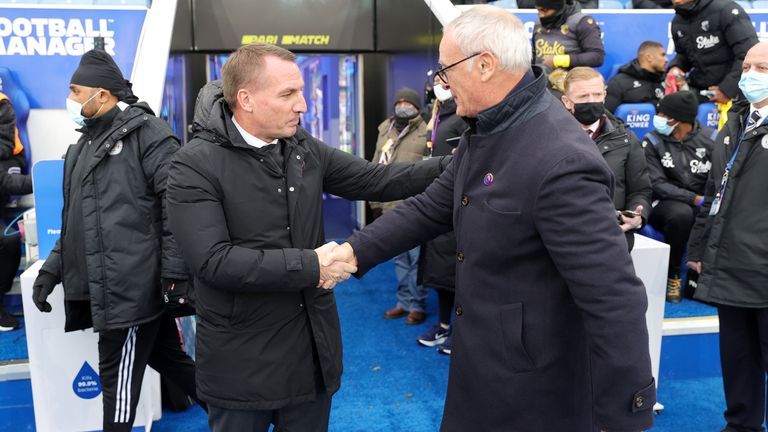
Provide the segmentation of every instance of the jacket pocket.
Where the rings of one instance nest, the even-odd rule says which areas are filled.
[[[499,217],[504,217],[506,222],[511,223],[515,221],[521,214],[521,212],[517,210],[509,210],[500,208],[499,204],[486,199],[482,203],[484,208],[490,212],[492,216]]]
[[[534,369],[535,365],[533,361],[525,348],[523,340],[523,303],[515,303],[502,306],[500,312],[500,317],[505,350],[507,358],[509,359],[511,368],[514,372],[524,372]]]

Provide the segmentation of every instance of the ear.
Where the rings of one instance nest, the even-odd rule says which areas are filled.
[[[251,96],[249,91],[245,89],[239,89],[237,93],[237,99],[238,107],[242,110],[246,112],[253,112],[253,100]]]
[[[569,99],[564,95],[561,96],[561,101],[568,111],[572,111],[573,106],[572,105]]]
[[[484,52],[477,57],[476,65],[475,67],[479,68],[481,76],[481,82],[488,82],[492,78],[495,73],[500,67],[498,59],[490,52]]]

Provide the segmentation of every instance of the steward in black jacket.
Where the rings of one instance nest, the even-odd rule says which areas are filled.
[[[171,228],[195,276],[198,320],[196,353],[198,392],[203,400],[220,409],[256,411],[275,410],[317,400],[319,387],[330,396],[339,389],[342,370],[342,342],[334,292],[317,288],[320,272],[316,248],[324,244],[322,193],[329,193],[353,200],[389,201],[404,198],[423,191],[440,173],[450,158],[436,158],[414,164],[375,164],[323,144],[299,126],[293,136],[279,139],[280,157],[266,146],[258,148],[248,144],[233,121],[233,114],[224,98],[217,98],[211,109],[195,110],[204,118],[196,118],[198,133],[174,157],[169,170],[168,205]],[[216,99],[202,93],[198,101]],[[207,91],[217,91],[215,82]]]
[[[607,110],[613,113],[619,105],[626,103],[651,103],[655,105],[664,97],[664,89],[662,85],[663,79],[662,73],[655,72],[642,68],[637,58],[619,68],[619,73],[608,82],[606,99],[605,104]]]
[[[702,261],[702,273],[699,279],[695,297],[703,301],[745,308],[768,308],[768,270],[768,235],[768,208],[765,204],[765,193],[768,177],[768,122],[763,124],[746,133],[730,173],[724,198],[716,215],[709,215],[713,200],[719,188],[727,162],[731,159],[739,139],[739,133],[745,126],[745,117],[749,114],[750,104],[743,100],[734,105],[728,114],[729,120],[718,135],[712,156],[712,168],[707,182],[704,201],[691,234],[687,261]]]
[[[698,93],[716,85],[726,97],[731,99],[737,96],[738,86],[743,60],[747,52],[758,40],[754,27],[748,15],[740,5],[730,0],[691,0],[690,2],[675,8],[676,13],[671,25],[671,31],[677,56],[670,62],[670,68],[678,67],[688,74],[688,82],[701,101],[707,99]]]

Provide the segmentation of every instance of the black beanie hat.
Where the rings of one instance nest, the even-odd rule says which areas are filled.
[[[420,109],[421,105],[420,97],[418,93],[414,90],[407,87],[403,87],[396,92],[395,97],[393,102],[393,106],[397,105],[399,102],[404,101],[408,102],[418,109]]]
[[[679,91],[664,97],[660,102],[658,108],[658,112],[667,115],[673,119],[692,124],[695,123],[699,104],[698,99],[695,94],[689,91]]]
[[[112,58],[106,51],[99,49],[93,49],[84,54],[77,69],[73,74],[69,83],[94,88],[102,88],[108,90],[121,101],[131,104],[137,102],[138,98],[134,96],[131,90],[132,85],[129,81],[124,79],[121,71]]]
[[[565,6],[565,0],[535,0],[535,6],[547,9],[560,10]]]

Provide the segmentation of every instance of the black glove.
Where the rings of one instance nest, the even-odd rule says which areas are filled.
[[[52,292],[55,287],[60,281],[55,275],[41,270],[34,282],[32,299],[36,307],[42,312],[50,312],[52,309],[50,304],[46,301],[48,297]]]

